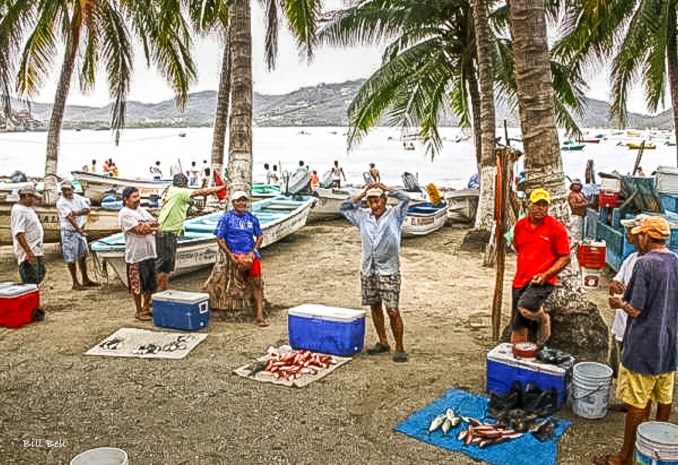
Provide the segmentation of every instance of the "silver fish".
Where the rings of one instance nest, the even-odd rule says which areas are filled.
[[[442,433],[446,436],[449,432],[452,426],[452,423],[450,419],[446,416],[441,427]]]
[[[431,422],[428,429],[429,433],[433,432],[441,427],[444,422],[446,418],[445,414],[443,414],[436,416]]]

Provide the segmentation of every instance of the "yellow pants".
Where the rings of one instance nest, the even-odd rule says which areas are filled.
[[[617,384],[617,397],[623,402],[637,408],[645,408],[648,402],[651,401],[662,404],[671,404],[673,400],[673,394],[676,376],[676,371],[673,371],[656,375],[648,375],[636,373],[629,370],[620,363]]]

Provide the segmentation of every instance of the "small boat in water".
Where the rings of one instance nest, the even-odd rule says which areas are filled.
[[[633,149],[637,150],[641,148],[641,143],[629,142],[625,144],[629,149]],[[649,150],[656,149],[656,144],[653,142],[645,142],[644,146],[644,150],[645,149]]]
[[[268,184],[258,183],[252,185],[252,190],[251,194],[252,198],[252,201],[256,201],[268,199],[276,197],[281,195],[281,190],[280,185],[276,184]]]
[[[407,211],[405,219],[402,227],[403,237],[413,237],[427,235],[443,227],[447,220],[447,210],[448,206],[446,202],[442,201],[437,204],[433,204],[429,202],[418,203],[409,205]]]
[[[462,189],[460,190],[448,191],[444,193],[444,198],[448,205],[447,214],[448,212],[448,220],[453,223],[470,223],[475,221],[479,198],[480,193],[479,189]]]
[[[259,219],[263,234],[262,248],[268,246],[297,231],[305,225],[313,202],[315,198],[308,196],[299,196],[293,197],[279,196],[275,198],[252,203],[251,212]],[[181,275],[211,265],[217,260],[218,246],[213,233],[223,212],[217,212],[211,214],[189,219],[184,222],[185,233],[177,240],[176,265],[173,275]],[[123,233],[119,233],[91,243],[90,247],[95,257],[111,266],[120,280],[125,284],[127,283],[126,266],[124,259],[125,242]]]
[[[576,143],[573,139],[569,139],[564,142],[563,146],[561,146],[561,151],[580,151],[584,149],[585,145],[585,144]]]
[[[129,179],[91,173],[80,171],[72,171],[71,174],[80,184],[83,190],[84,196],[89,198],[96,202],[100,202],[106,193],[112,190],[119,190],[129,186],[136,187],[139,191],[142,198],[147,198],[153,195],[162,196],[163,193],[171,184],[173,180],[169,179],[155,181],[150,179]]]

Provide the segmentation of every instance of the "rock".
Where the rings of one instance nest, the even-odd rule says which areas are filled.
[[[490,231],[482,229],[478,230],[474,229],[470,229],[466,234],[463,239],[460,250],[464,251],[475,252],[484,252],[486,247],[488,244],[490,235]]]

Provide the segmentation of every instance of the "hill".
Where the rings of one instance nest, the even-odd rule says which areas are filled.
[[[254,121],[257,126],[348,126],[347,108],[364,80],[355,80],[341,83],[321,84],[310,87],[304,87],[283,95],[254,94]],[[183,112],[176,107],[173,100],[150,104],[131,101],[127,103],[127,127],[190,127],[211,126],[217,94],[214,90],[192,93]],[[78,127],[82,128],[107,127],[110,123],[111,106],[93,107],[68,105],[66,109],[64,127],[69,128]],[[608,102],[588,98],[586,112],[579,120],[581,127],[614,128],[616,122],[610,117]],[[629,114],[627,128],[644,128],[648,127],[668,129],[673,127],[671,111],[667,110],[657,115]],[[497,105],[497,121],[506,120],[511,127],[519,126],[517,113],[505,106]],[[33,103],[31,107],[32,117],[37,120],[48,121],[52,108],[50,104]],[[441,126],[457,126],[457,119],[447,113],[441,119]]]

